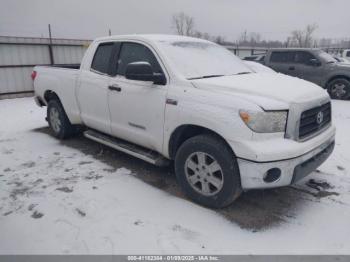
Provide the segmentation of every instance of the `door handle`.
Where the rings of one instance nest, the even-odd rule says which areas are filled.
[[[109,88],[108,89],[112,91],[122,92],[120,91],[123,89],[120,89],[122,88],[117,85],[111,85],[107,87]]]
[[[295,67],[293,66],[291,66],[287,69],[290,70],[295,70]]]

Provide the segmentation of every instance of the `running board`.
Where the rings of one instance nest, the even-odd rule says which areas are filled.
[[[84,132],[84,136],[87,138],[105,145],[143,160],[154,165],[159,166],[167,166],[170,161],[162,156],[158,153],[154,151],[133,144],[113,137],[93,130],[88,130]]]

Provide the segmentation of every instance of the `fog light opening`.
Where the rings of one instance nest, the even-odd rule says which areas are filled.
[[[281,176],[281,170],[278,168],[271,168],[273,169],[269,169],[264,175],[263,178],[264,182],[269,183],[271,183],[277,181]]]

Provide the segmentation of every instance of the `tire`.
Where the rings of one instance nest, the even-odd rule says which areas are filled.
[[[77,128],[71,124],[63,108],[62,104],[58,100],[54,99],[49,101],[47,109],[47,119],[52,132],[54,136],[60,139],[65,139],[70,137],[77,133]]]
[[[336,99],[345,100],[349,99],[350,95],[350,81],[344,78],[338,78],[333,80],[328,84],[327,88],[328,92],[332,99]]]
[[[199,135],[185,141],[178,150],[175,157],[175,170],[177,179],[180,186],[184,193],[193,201],[201,205],[212,208],[221,208],[229,205],[239,196],[242,191],[241,186],[239,168],[234,154],[224,141],[212,135]],[[198,165],[204,163],[204,165]]]

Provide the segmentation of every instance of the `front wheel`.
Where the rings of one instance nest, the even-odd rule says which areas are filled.
[[[240,175],[236,159],[233,153],[223,140],[212,135],[199,135],[185,141],[180,147],[176,154],[175,161],[175,168],[177,179],[182,189],[187,196],[195,202],[208,207],[215,208],[221,208],[229,205],[240,195],[241,191]]]
[[[350,95],[350,81],[344,78],[339,78],[332,80],[328,85],[328,91],[332,99],[339,99],[344,100],[349,99]]]

